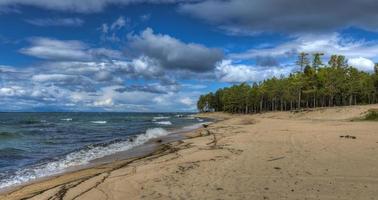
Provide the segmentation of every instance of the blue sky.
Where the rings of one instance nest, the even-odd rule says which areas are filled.
[[[294,63],[298,52],[304,51],[309,53],[324,52],[324,63],[331,54],[344,54],[348,59],[349,64],[367,72],[372,72],[374,63],[378,61],[378,4],[372,0],[360,2],[347,0],[341,6],[337,0],[324,1],[294,0],[258,0],[254,1],[242,0],[196,0],[190,1],[168,0],[35,0],[0,0],[0,111],[137,111],[141,112],[160,111],[196,111],[196,99],[200,94],[236,83],[245,82],[258,82],[273,76],[287,75],[297,70]]]

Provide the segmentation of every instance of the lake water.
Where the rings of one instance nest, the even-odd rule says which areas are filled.
[[[193,117],[190,113],[0,113],[0,189],[19,184],[39,178],[56,174],[63,172],[66,168],[85,165],[96,159],[133,148],[142,145],[151,139],[161,137],[180,130],[188,130],[199,126],[205,120]]]

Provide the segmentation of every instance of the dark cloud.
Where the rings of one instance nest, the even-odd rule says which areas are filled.
[[[263,56],[257,56],[256,59],[256,65],[259,66],[265,67],[278,66],[280,65],[277,59],[273,57],[269,56],[261,57]]]
[[[346,27],[353,26],[370,30],[378,31],[378,4],[376,0],[346,0],[342,1],[338,0],[320,0],[316,1],[310,0],[218,0],[208,0],[191,4],[189,3],[180,5],[179,11],[200,18],[217,25],[221,28],[235,34],[255,34],[261,32],[279,32],[292,33],[315,32],[333,31]]]
[[[155,83],[142,85],[133,85],[125,86],[120,88],[116,88],[115,91],[118,92],[122,93],[127,92],[133,92],[137,91],[140,92],[144,92],[156,94],[163,94],[176,93],[180,91],[181,87],[181,85],[174,80],[165,78],[166,79],[161,79],[159,83]]]
[[[32,79],[33,83],[37,83],[40,84],[44,86],[58,86],[73,91],[83,91],[92,92],[96,91],[95,85],[96,83],[94,80],[89,77],[84,76],[80,75],[55,74],[54,74],[37,74],[32,76]]]
[[[8,10],[16,6],[33,6],[37,7],[51,10],[68,11],[74,12],[85,13],[100,12],[106,7],[110,5],[124,5],[140,3],[155,3],[153,4],[162,3],[170,3],[187,2],[192,0],[0,0],[0,11],[4,10]]]
[[[197,72],[206,72],[214,69],[216,63],[222,60],[223,54],[221,50],[217,49],[209,48],[199,44],[189,43],[184,43],[179,40],[168,35],[155,34],[152,29],[148,28],[139,35],[129,35],[129,49],[137,56],[143,55],[156,60],[164,68],[170,70],[187,70]]]
[[[165,90],[160,88],[154,87],[156,86],[140,85],[130,85],[132,86],[128,86],[120,88],[115,89],[115,91],[122,93],[125,92],[133,92],[138,91],[150,93],[159,94],[165,94],[169,93]]]

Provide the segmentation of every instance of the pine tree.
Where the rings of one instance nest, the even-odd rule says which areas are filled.
[[[303,72],[305,65],[306,67],[309,63],[308,55],[310,54],[303,52],[301,52],[298,56],[298,61],[297,59],[296,63],[300,68],[300,72]]]
[[[346,56],[339,55],[337,58],[337,67],[341,68],[345,68],[348,67],[347,61],[345,57]]]
[[[329,65],[317,69],[307,64],[303,67],[303,71],[291,74],[287,77],[282,77],[278,78],[274,77],[252,85],[245,83],[217,90],[215,93],[210,93],[200,96],[196,106],[200,112],[219,111],[234,113],[255,113],[267,111],[290,110],[301,109],[305,107],[343,106],[350,105],[378,103],[378,64],[375,65],[375,74],[366,73],[347,65],[346,57],[339,55],[333,55],[328,63]],[[301,53],[298,57],[298,65],[302,67],[305,59],[307,54]],[[317,59],[314,58],[314,62],[320,66],[320,62],[316,60],[321,60],[320,53]]]
[[[338,55],[332,55],[330,58],[329,62],[328,63],[330,67],[336,68],[338,64]]]
[[[313,56],[313,60],[312,67],[316,70],[321,66],[323,65],[321,57],[325,54],[323,53],[314,53]]]

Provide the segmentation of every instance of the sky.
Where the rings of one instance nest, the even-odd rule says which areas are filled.
[[[186,0],[4,0],[0,0],[0,111],[101,111],[124,112],[189,112],[196,111],[196,101],[200,95],[224,87],[243,82],[254,83],[272,77],[286,76],[298,70],[294,63],[299,52],[311,53],[324,52],[324,64],[332,54],[341,54],[347,57],[349,65],[372,74],[375,64],[378,60],[378,3],[374,0],[345,0],[341,3],[337,0]]]

